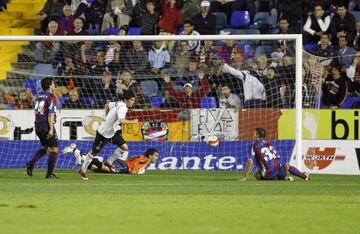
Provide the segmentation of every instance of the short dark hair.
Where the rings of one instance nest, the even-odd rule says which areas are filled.
[[[153,154],[156,153],[154,152],[159,153],[159,151],[153,148],[151,148],[146,151],[144,156],[147,157],[151,157],[149,156]]]
[[[41,80],[41,87],[43,91],[47,91],[54,81],[54,79],[50,77],[48,77]]]
[[[264,128],[258,127],[260,128],[256,128],[255,131],[259,138],[262,138],[266,136],[266,132]]]
[[[184,21],[183,25],[188,24],[192,26],[194,26],[193,22],[191,21],[193,20],[188,19]]]

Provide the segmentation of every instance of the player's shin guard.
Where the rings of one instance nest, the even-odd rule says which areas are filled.
[[[288,171],[295,176],[297,176],[305,180],[307,177],[307,175],[306,175],[298,170],[298,169],[292,166],[291,165]]]
[[[89,166],[91,162],[94,157],[91,153],[90,151],[84,158],[83,156],[83,162],[81,166],[81,171],[86,172],[88,167]]]
[[[128,156],[129,152],[130,151],[123,151],[122,149],[118,148],[116,148],[113,153],[107,160],[107,162],[111,165],[112,165],[114,161],[118,158],[120,158],[122,160],[126,160]]]

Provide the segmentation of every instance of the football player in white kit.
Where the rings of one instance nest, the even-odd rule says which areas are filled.
[[[97,130],[95,139],[93,143],[91,151],[83,158],[83,163],[79,172],[80,176],[82,180],[89,180],[86,173],[88,167],[92,160],[101,150],[107,143],[111,143],[118,146],[111,156],[107,160],[105,163],[106,166],[112,167],[113,162],[118,158],[126,159],[128,154],[128,146],[126,142],[123,138],[121,134],[121,124],[138,123],[138,119],[130,120],[126,119],[126,114],[129,108],[133,106],[135,102],[135,94],[130,92],[124,92],[124,94],[121,101],[111,102],[105,106],[105,110],[106,116],[105,120],[102,125],[99,126]]]

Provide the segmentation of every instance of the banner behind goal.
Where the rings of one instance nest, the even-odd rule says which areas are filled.
[[[33,130],[34,114],[34,97],[42,92],[39,82],[45,77],[53,77],[57,85],[55,94],[58,98],[58,114],[56,129],[60,141],[60,149],[71,143],[76,143],[79,149],[85,153],[89,151],[98,126],[103,122],[105,115],[103,108],[107,102],[119,100],[126,90],[130,90],[136,94],[137,99],[135,107],[128,112],[127,118],[140,120],[139,124],[123,125],[123,136],[129,143],[131,156],[144,153],[147,148],[154,147],[160,151],[159,162],[152,168],[169,169],[217,170],[240,170],[246,161],[255,128],[262,127],[266,129],[268,139],[272,141],[282,156],[284,162],[289,160],[295,144],[301,149],[301,119],[294,116],[301,116],[301,107],[314,107],[302,98],[301,65],[302,58],[301,35],[214,35],[209,36],[95,36],[73,37],[69,36],[43,37],[0,37],[1,45],[8,45],[22,41],[22,49],[8,70],[0,67],[0,74],[5,74],[0,82],[2,95],[2,110],[0,110],[1,135],[0,148],[1,152],[0,168],[13,168],[22,167],[40,145]],[[75,168],[74,161],[71,155],[63,155],[59,154],[57,168]],[[211,147],[206,143],[209,136],[217,136],[220,140],[219,146]],[[285,123],[281,119],[284,113],[289,113],[296,119],[295,123]],[[109,145],[99,154],[105,157],[109,156],[114,147]],[[296,132],[296,137],[288,138],[280,138],[286,130]],[[47,167],[44,160],[38,167]]]

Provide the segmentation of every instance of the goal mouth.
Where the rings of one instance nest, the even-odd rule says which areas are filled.
[[[161,155],[155,168],[166,169],[220,170],[241,170],[248,154],[248,147],[253,139],[254,128],[262,127],[267,130],[267,136],[279,149],[286,161],[290,158],[294,147],[301,147],[302,128],[301,107],[311,108],[303,105],[302,76],[302,60],[301,35],[240,35],[158,36],[110,36],[30,36],[18,37],[6,36],[0,37],[0,45],[13,48],[17,57],[6,59],[11,65],[0,68],[3,103],[0,118],[2,125],[0,136],[13,142],[2,140],[0,146],[12,160],[14,154],[23,156],[15,160],[14,165],[20,166],[24,160],[30,158],[37,145],[36,132],[32,129],[34,120],[33,110],[35,97],[43,93],[40,81],[48,77],[53,78],[57,85],[54,91],[58,101],[58,119],[55,126],[60,142],[60,148],[75,141],[81,141],[78,145],[84,152],[90,149],[97,127],[103,123],[105,116],[103,109],[106,103],[124,100],[125,93],[129,91],[135,93],[136,99],[134,106],[130,108],[126,118],[139,120],[139,124],[127,124],[122,126],[123,137],[129,142],[131,155],[142,154],[149,147],[158,147]],[[219,146],[209,147],[205,142],[209,135],[221,136]],[[59,168],[73,168],[73,158],[67,156],[60,159]],[[280,120],[289,112],[294,121],[287,124]],[[109,145],[102,154],[106,157],[114,148]],[[292,131],[292,137],[279,138],[287,131]],[[0,167],[13,166],[9,161],[2,161]],[[284,42],[289,43],[284,51],[280,50]]]

